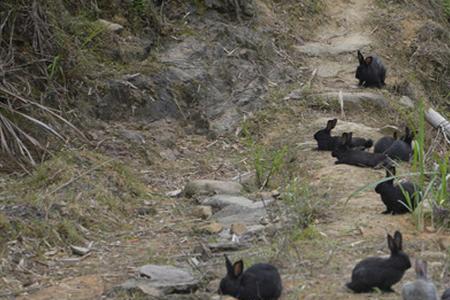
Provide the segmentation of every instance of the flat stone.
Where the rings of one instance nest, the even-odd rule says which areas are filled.
[[[380,128],[378,131],[384,135],[389,136],[393,136],[394,132],[397,132],[398,135],[402,134],[402,132],[398,127],[391,125],[387,125],[385,126]]]
[[[227,242],[212,243],[208,244],[208,248],[214,253],[215,252],[234,251],[245,249],[250,247],[250,245],[245,243],[238,243],[230,241],[225,241]]]
[[[118,291],[123,290],[131,292],[138,291],[150,296],[159,297],[163,295],[178,293],[189,293],[195,291],[197,288],[199,283],[189,270],[172,266],[156,265],[146,265],[138,269],[139,274],[139,278],[130,279],[118,287],[114,288],[114,291]]]
[[[122,129],[120,133],[122,137],[132,142],[139,144],[145,144],[145,140],[141,133],[138,133],[140,132],[134,130]]]
[[[291,91],[285,98],[284,96],[284,100],[299,100],[303,98],[303,89],[298,89]]]
[[[254,208],[245,207],[237,205],[229,205],[218,212],[211,217],[218,222],[225,225],[230,225],[234,223],[242,223],[246,225],[254,225],[259,224],[261,218],[268,216],[264,207]]]
[[[202,205],[194,208],[193,213],[194,216],[200,218],[204,219],[208,219],[213,215],[211,206],[208,206]]]
[[[245,197],[241,196],[224,195],[220,194],[222,195],[216,195],[207,198],[202,201],[202,204],[211,206],[215,208],[219,208],[220,209],[230,205],[237,205],[250,208],[255,206],[254,202]]]
[[[239,195],[243,189],[242,185],[236,182],[229,181],[207,180],[195,180],[186,184],[183,192],[186,197],[191,197],[195,195],[221,194],[235,195]]]
[[[220,224],[216,222],[206,225],[202,226],[199,228],[201,232],[212,234],[216,234],[221,232],[223,229],[223,225]]]
[[[178,152],[170,149],[166,149],[160,152],[159,151],[159,155],[164,159],[171,161],[176,161]]]
[[[235,223],[231,225],[230,230],[231,234],[235,234],[239,236],[243,234],[247,231],[247,226],[245,224],[239,223]]]
[[[323,63],[317,67],[317,76],[324,78],[328,78],[337,76],[342,70],[345,70],[345,66],[343,66],[342,62],[326,62],[328,63]]]
[[[214,295],[212,296],[211,296],[210,300],[237,300],[239,299],[230,296],[218,295]]]
[[[103,19],[99,19],[97,22],[103,25],[108,31],[116,33],[120,33],[124,28],[122,25],[108,21]]]
[[[67,300],[100,299],[104,291],[104,284],[100,275],[88,275],[79,277],[65,279],[55,285],[38,291],[29,295],[20,296],[15,299],[20,300],[51,300],[55,299],[62,300]]]
[[[363,105],[370,105],[375,106],[381,108],[386,108],[388,105],[388,103],[384,96],[382,95],[369,92],[363,92],[351,93],[346,92],[342,93],[344,104],[344,110],[353,109],[357,109],[362,108]],[[339,92],[326,92],[328,93],[317,94],[308,96],[309,100],[316,98],[321,98],[328,102],[335,102],[339,103]]]
[[[90,252],[92,250],[89,248],[83,247],[71,245],[70,247],[72,251],[75,255],[83,256]]]
[[[313,56],[328,55],[337,55],[339,54],[356,52],[357,50],[362,48],[370,43],[370,39],[366,35],[360,34],[355,34],[351,35],[340,36],[327,41],[327,43],[314,42],[305,44],[300,46],[294,46],[299,52]]]
[[[414,108],[415,106],[415,104],[411,98],[407,96],[402,96],[399,101],[399,103],[408,108]]]

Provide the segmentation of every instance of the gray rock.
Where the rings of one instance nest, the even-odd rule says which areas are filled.
[[[402,96],[399,101],[399,103],[408,108],[414,108],[415,106],[414,102],[413,101],[410,97],[406,96]]]
[[[127,81],[119,80],[110,80],[107,87],[105,87],[106,93],[97,103],[96,112],[99,118],[103,120],[139,119],[150,121],[158,120],[164,117],[176,117],[180,114],[176,104],[172,101],[167,101],[163,98],[157,99],[149,95],[145,90],[137,89],[134,85]]]
[[[83,256],[89,253],[92,250],[89,248],[83,247],[71,245],[70,247],[73,253],[80,256]]]
[[[337,37],[330,40],[327,39],[327,43],[315,42],[309,43],[299,46],[295,47],[299,52],[313,56],[328,55],[336,55],[344,53],[353,53],[367,45],[370,44],[370,39],[366,36],[362,34],[356,34],[341,36]]]
[[[246,207],[238,205],[229,205],[213,215],[212,219],[214,219],[218,222],[225,225],[230,225],[234,223],[242,223],[246,225],[252,225],[259,224],[260,218],[267,216],[266,210],[264,207],[254,208]]]
[[[145,144],[145,140],[141,133],[140,133],[137,131],[126,129],[122,129],[121,132],[120,132],[123,137],[128,140],[139,144]]]
[[[191,197],[195,195],[221,194],[239,195],[242,189],[243,189],[242,185],[236,182],[227,181],[209,180],[195,180],[186,184],[183,192],[186,197]]]
[[[251,208],[255,207],[255,203],[247,198],[242,196],[237,196],[218,194],[207,198],[202,201],[202,204],[212,206],[213,208],[217,208],[221,209],[227,206],[232,205],[237,205]]]
[[[397,134],[400,135],[403,133],[402,132],[398,127],[391,125],[387,125],[385,126],[380,128],[378,131],[384,135],[391,136],[395,133],[393,132],[397,132]]]
[[[140,278],[131,279],[114,289],[116,290],[135,291],[139,291],[145,294],[156,297],[169,294],[180,293],[189,293],[194,291],[197,289],[199,282],[188,270],[171,266],[146,265],[138,269]]]
[[[108,21],[103,19],[99,19],[97,22],[105,27],[106,30],[112,32],[116,33],[120,33],[124,28],[122,25]]]
[[[230,241],[225,242],[213,243],[207,244],[212,253],[216,252],[231,251],[235,251],[248,248],[250,247],[250,245],[245,243],[238,243]]]
[[[297,89],[292,91],[283,99],[286,100],[299,100],[303,98],[303,89]]]
[[[388,106],[388,102],[386,100],[383,95],[381,95],[369,92],[360,92],[358,93],[343,93],[344,110],[355,109],[359,109],[366,105],[375,106],[381,108],[385,108]],[[339,92],[329,92],[325,93],[313,95],[307,97],[311,100],[315,98],[321,98],[328,102],[335,102],[339,103]]]
[[[370,127],[360,123],[351,122],[342,120],[339,120],[336,127],[333,131],[333,135],[340,135],[344,132],[353,132],[353,136],[357,136],[374,139],[374,141],[378,140],[381,136],[377,128]],[[314,123],[316,129],[324,128],[326,123],[329,118],[319,118]]]

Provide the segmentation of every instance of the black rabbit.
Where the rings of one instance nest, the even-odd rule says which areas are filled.
[[[323,150],[332,151],[340,140],[343,139],[339,136],[331,136],[331,130],[335,128],[338,120],[333,118],[332,120],[328,120],[327,125],[325,128],[318,131],[314,134],[314,138],[317,142],[318,146],[318,150]],[[351,148],[357,148],[362,150],[370,148],[373,144],[373,142],[371,139],[367,139],[355,137],[351,141]]]
[[[276,300],[280,297],[282,290],[282,285],[281,278],[277,269],[272,265],[263,263],[259,263],[252,266],[243,273],[244,265],[242,259],[232,264],[225,254],[225,259],[227,271],[227,275],[220,282],[219,294],[229,295],[240,300]]]
[[[360,64],[357,68],[355,76],[359,81],[359,85],[366,87],[372,87],[374,86],[380,88],[385,85],[386,69],[383,64],[381,60],[377,57],[373,56],[369,56],[365,58],[358,49],[358,59]]]
[[[397,140],[397,132],[395,132],[394,131],[393,136],[385,136],[381,138],[375,143],[374,148],[374,153],[383,153],[391,146],[393,142]]]
[[[407,127],[405,129],[405,135],[399,140],[395,140],[388,149],[387,149],[383,152],[392,159],[396,160],[409,161],[412,155],[412,141],[414,137],[414,135],[412,131]]]
[[[402,251],[402,236],[400,232],[396,231],[393,238],[389,233],[387,236],[388,244],[391,254],[389,258],[373,257],[367,258],[359,262],[354,268],[352,272],[351,282],[346,284],[347,287],[357,293],[371,292],[375,287],[385,292],[392,292],[392,285],[400,281],[404,274],[411,266],[410,260],[407,254]]]
[[[350,144],[352,137],[352,133],[344,133],[342,136],[342,140],[340,140],[335,148],[332,152],[332,156],[337,158],[336,164],[346,164],[365,167],[373,167],[373,168],[390,164],[389,160],[385,154],[375,153],[371,153],[355,149],[351,149]]]
[[[394,184],[394,177],[388,180],[378,184],[375,188],[376,193],[380,194],[381,199],[386,207],[386,209],[382,214],[402,214],[410,212],[407,205],[408,204],[405,193],[407,194],[411,202],[411,207],[410,208],[414,210],[420,200],[420,195],[418,187],[412,183],[408,181],[402,182],[398,184]],[[396,172],[395,167],[389,166],[386,170],[386,178],[390,177],[395,176]]]

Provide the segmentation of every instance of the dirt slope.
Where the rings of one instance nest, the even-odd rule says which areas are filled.
[[[279,99],[262,112],[263,118],[256,121],[261,142],[269,147],[276,145],[288,145],[294,156],[289,168],[293,170],[293,175],[309,186],[312,196],[326,203],[326,210],[321,212],[308,229],[311,234],[300,233],[300,238],[296,237],[298,228],[291,229],[292,220],[286,218],[288,208],[283,204],[275,204],[282,226],[277,233],[257,239],[250,249],[228,253],[234,258],[243,257],[247,262],[270,261],[280,268],[284,284],[283,299],[398,299],[401,283],[393,288],[398,292],[390,294],[355,295],[348,292],[344,287],[356,262],[367,256],[387,254],[386,234],[400,229],[404,235],[404,249],[413,258],[419,257],[428,259],[429,272],[441,292],[448,281],[446,260],[448,255],[440,245],[448,240],[445,234],[416,232],[410,216],[389,216],[380,214],[384,208],[377,194],[368,189],[347,201],[349,195],[359,188],[383,177],[382,171],[335,164],[329,152],[315,152],[311,135],[325,124],[327,119],[340,114],[328,106],[323,111],[311,109],[305,99],[298,101]],[[98,136],[99,148],[116,153],[118,158],[140,173],[151,190],[152,207],[158,212],[154,215],[144,215],[130,220],[130,226],[140,230],[119,232],[106,236],[95,244],[94,254],[75,262],[67,262],[59,257],[46,266],[44,275],[27,274],[19,279],[31,278],[40,283],[30,287],[30,296],[22,290],[23,299],[51,299],[55,292],[55,286],[74,289],[72,296],[64,292],[60,299],[98,299],[113,287],[135,274],[135,269],[145,263],[188,265],[189,258],[198,257],[198,246],[216,238],[198,232],[198,228],[206,223],[191,213],[197,204],[193,199],[166,197],[165,192],[179,188],[189,180],[201,178],[214,179],[228,179],[252,171],[251,154],[238,136],[228,135],[211,140],[199,135],[185,135],[183,126],[162,119],[144,128],[126,122],[113,122],[106,128],[93,132]],[[370,11],[375,10],[375,0],[339,0],[328,2],[320,24],[310,39],[294,47],[302,57],[311,74],[316,70],[307,94],[313,95],[329,92],[361,92],[354,77],[357,48],[369,52],[383,46],[374,36]],[[389,117],[382,118],[389,110],[375,111],[363,106],[353,110],[345,106],[346,118],[341,117],[335,134],[351,130],[357,135],[378,139],[381,135],[379,129]],[[222,253],[215,253],[201,261],[196,271],[205,281],[197,295],[186,296],[182,299],[206,299],[214,296],[220,276],[225,272]],[[133,148],[144,148],[144,142],[133,143],[123,135],[129,136],[131,131],[152,144],[160,145],[169,139],[176,142],[149,154],[152,163],[147,163]],[[372,90],[374,94],[384,95],[388,101],[396,101],[394,96],[385,90]],[[134,299],[128,295],[108,295],[112,299]],[[413,271],[409,270],[402,282],[414,278]],[[405,163],[399,170],[408,170],[409,166]]]

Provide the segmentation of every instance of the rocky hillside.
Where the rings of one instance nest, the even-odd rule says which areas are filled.
[[[419,125],[421,104],[433,107],[449,118],[450,63],[449,24],[445,1],[381,1],[377,0],[325,1],[220,0],[104,1],[3,1],[0,5],[0,61],[3,71],[0,86],[0,138],[2,145],[0,188],[0,257],[0,299],[95,299],[218,299],[219,280],[225,273],[224,252],[234,260],[243,258],[247,267],[256,262],[269,262],[280,268],[284,289],[282,299],[367,299],[368,295],[355,295],[343,288],[357,260],[387,252],[386,233],[402,230],[406,252],[413,258],[427,259],[430,275],[441,292],[448,281],[448,219],[429,210],[435,202],[445,213],[447,206],[441,177],[411,178],[434,192],[417,212],[400,216],[382,215],[383,205],[371,185],[384,177],[384,171],[335,164],[329,152],[317,152],[312,135],[334,117],[339,118],[336,134],[352,130],[355,135],[376,139],[408,126],[427,135],[418,139],[425,148],[426,159],[398,165],[398,175],[431,170],[449,153],[444,137],[432,128]],[[385,89],[362,89],[354,77],[357,50],[378,54],[389,69]],[[397,299],[399,294],[375,294],[376,299]],[[407,271],[405,281],[415,277],[412,270]]]

